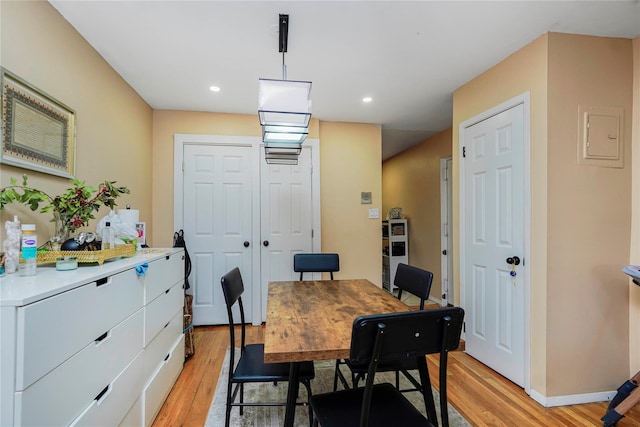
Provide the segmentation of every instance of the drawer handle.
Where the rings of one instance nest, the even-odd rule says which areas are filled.
[[[168,288],[165,292],[165,294],[168,294],[170,292],[171,288]]]
[[[164,258],[167,260],[171,259],[170,258],[170,255],[168,255]]]
[[[99,405],[101,399],[104,398],[108,391],[110,390],[111,386],[109,383],[97,396],[96,396],[94,400],[98,402]]]
[[[168,327],[168,326],[170,323],[170,321],[168,322],[164,325],[163,329],[167,327]]]
[[[96,287],[98,287],[104,285],[108,283],[108,277],[104,277],[96,281]]]
[[[170,357],[170,353],[168,353],[164,359],[165,363]]]
[[[109,331],[107,331],[100,336],[94,340],[97,344],[98,343],[102,341],[108,337],[109,333]]]

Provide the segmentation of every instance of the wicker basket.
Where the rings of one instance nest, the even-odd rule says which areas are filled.
[[[134,256],[135,250],[135,244],[127,244],[125,245],[119,245],[114,248],[95,251],[53,251],[39,252],[37,255],[37,262],[41,263],[56,262],[58,258],[71,257],[77,258],[78,263],[98,263],[100,266],[106,260],[114,258]]]

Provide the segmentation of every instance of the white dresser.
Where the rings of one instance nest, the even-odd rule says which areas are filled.
[[[180,248],[147,250],[129,258],[107,261],[101,266],[84,266],[72,271],[56,271],[54,265],[39,265],[37,276],[21,278],[15,274],[0,277],[0,426],[150,426],[182,369],[184,357],[183,314],[184,251]],[[135,268],[146,263],[148,267],[139,272]]]

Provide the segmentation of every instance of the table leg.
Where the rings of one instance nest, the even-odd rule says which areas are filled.
[[[284,427],[293,427],[295,418],[296,403],[299,390],[299,379],[300,363],[292,362],[290,365],[289,384],[288,389],[287,400],[285,412]]]

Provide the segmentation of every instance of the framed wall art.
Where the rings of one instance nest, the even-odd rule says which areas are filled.
[[[1,68],[2,102],[2,115],[1,119],[2,135],[0,154],[0,162],[11,165],[69,178],[75,175],[75,112],[67,106],[34,87],[6,69]]]

